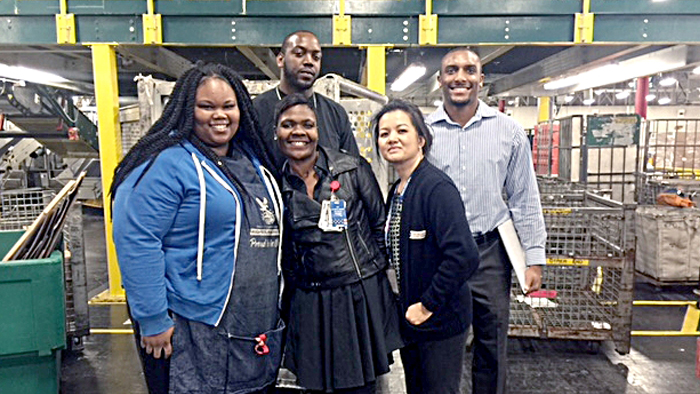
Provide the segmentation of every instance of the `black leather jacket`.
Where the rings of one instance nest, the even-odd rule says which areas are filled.
[[[386,268],[384,232],[385,213],[381,191],[369,165],[364,159],[319,147],[320,154],[315,169],[320,178],[315,188],[313,200],[308,197],[303,181],[291,172],[287,163],[283,171],[283,194],[285,206],[285,234],[283,266],[287,280],[294,286],[311,290],[332,288],[352,283],[371,276]],[[336,193],[337,197],[346,201],[348,228],[341,232],[324,232],[318,226],[321,207],[321,201],[331,199],[330,183],[334,180],[340,181],[340,188]]]

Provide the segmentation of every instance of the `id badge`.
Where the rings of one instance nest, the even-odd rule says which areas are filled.
[[[387,278],[389,281],[392,292],[396,295],[400,294],[399,293],[399,287],[396,270],[393,268],[387,268],[386,272]]]
[[[332,231],[331,209],[330,200],[323,200],[319,219],[318,226],[321,230],[326,231]]]
[[[340,199],[330,200],[330,207],[332,226],[338,230],[335,231],[341,231],[347,227],[347,223],[346,204],[345,200]]]

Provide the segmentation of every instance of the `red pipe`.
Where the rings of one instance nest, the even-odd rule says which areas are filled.
[[[637,78],[636,83],[635,108],[635,113],[642,117],[643,119],[647,119],[647,104],[646,97],[649,93],[649,77],[640,77],[642,78]]]

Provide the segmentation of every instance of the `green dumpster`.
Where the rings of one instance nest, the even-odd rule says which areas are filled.
[[[60,351],[65,345],[65,315],[64,298],[63,257],[61,251],[54,251],[49,258],[34,260],[22,260],[10,262],[0,262],[0,394],[31,394],[58,393],[60,370]],[[6,254],[23,232],[19,231],[0,231],[0,258]]]

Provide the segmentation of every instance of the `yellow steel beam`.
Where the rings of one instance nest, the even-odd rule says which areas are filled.
[[[129,335],[133,334],[133,329],[111,329],[93,328],[95,329],[90,329],[90,334],[129,334]]]
[[[333,15],[333,45],[342,45],[346,46],[351,45],[352,41],[351,36],[351,18],[349,15],[345,15],[345,0],[339,0],[339,15]]]
[[[74,14],[69,14],[67,11],[67,0],[59,0],[59,14],[55,14],[56,22],[56,26],[57,44],[76,44],[76,34]]]
[[[366,69],[367,75],[367,87],[372,90],[384,95],[386,92],[386,46],[382,45],[373,45],[367,47],[367,65]]]
[[[668,307],[677,306],[696,306],[698,302],[696,301],[668,301],[646,300],[636,300],[632,302],[634,306],[642,306],[659,307],[663,307],[670,306]]]
[[[594,36],[594,23],[595,15],[590,12],[590,6],[591,0],[583,0],[583,6],[582,13],[575,13],[574,43],[592,43]]]
[[[550,97],[538,97],[538,123],[540,123],[549,120],[550,114],[550,103],[551,105]]]
[[[631,336],[663,337],[675,337],[700,336],[700,331],[698,331],[700,323],[700,312],[697,301],[685,301],[687,300],[674,301],[637,300],[633,302],[633,306],[646,307],[687,307],[681,331],[632,331]]]
[[[631,331],[631,335],[635,337],[683,337],[696,336],[700,336],[700,331],[689,332],[675,331]]]
[[[99,145],[100,155],[103,204],[104,208],[105,228],[109,282],[109,295],[113,297],[123,297],[123,290],[121,286],[121,276],[118,266],[116,252],[113,241],[112,231],[111,208],[109,190],[112,182],[114,170],[121,159],[122,148],[119,115],[117,70],[116,56],[114,46],[109,44],[92,44],[93,73],[98,116]]]
[[[687,308],[686,313],[681,331],[685,333],[693,333],[698,331],[698,327],[700,322],[700,309],[698,309],[696,305],[689,305]]]
[[[419,15],[419,45],[437,45],[438,25],[438,16],[432,13],[432,0],[426,0],[425,11],[425,15]]]
[[[88,301],[89,305],[98,306],[121,305],[125,305],[126,301],[124,294],[111,295],[109,288],[94,297]]]
[[[147,13],[142,15],[143,33],[145,45],[160,45],[163,43],[162,34],[162,20],[160,14],[155,14],[154,0],[147,0]]]

